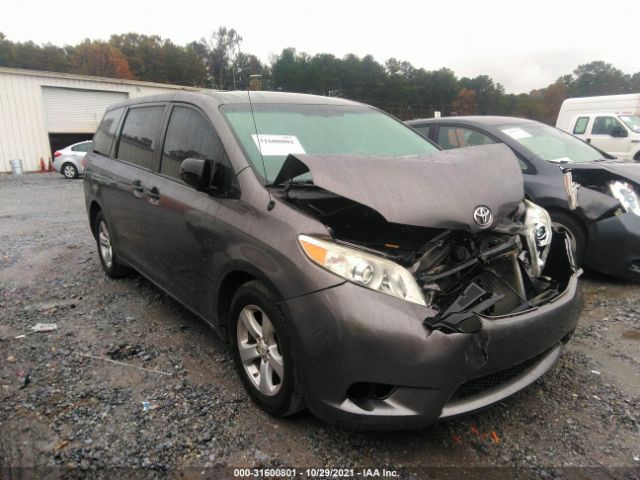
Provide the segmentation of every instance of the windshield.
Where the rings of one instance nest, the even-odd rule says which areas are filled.
[[[402,123],[372,108],[364,106],[344,106],[297,104],[253,104],[253,115],[249,104],[229,104],[221,107],[222,112],[248,158],[261,176],[265,176],[268,184],[272,183],[288,154],[355,154],[381,156],[398,156],[436,153],[437,148]]]
[[[623,122],[624,122],[629,129],[636,132],[640,132],[640,115],[622,115],[618,118]]]
[[[571,135],[560,130],[540,123],[520,123],[498,126],[499,130],[537,156],[547,161],[559,163],[582,162],[589,162],[603,159],[602,153]]]

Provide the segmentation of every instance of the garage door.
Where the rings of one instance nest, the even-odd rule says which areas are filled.
[[[129,94],[118,92],[111,92],[95,90],[86,90],[52,87],[42,87],[48,133],[94,133],[108,105],[127,100]]]

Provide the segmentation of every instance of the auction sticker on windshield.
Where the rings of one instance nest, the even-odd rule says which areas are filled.
[[[521,128],[517,127],[512,127],[514,128],[509,128],[501,130],[505,133],[505,134],[516,140],[527,138],[533,136]]]
[[[304,154],[306,153],[304,149],[296,136],[290,135],[283,135],[263,134],[257,135],[252,133],[253,140],[263,156],[285,156],[291,154]]]

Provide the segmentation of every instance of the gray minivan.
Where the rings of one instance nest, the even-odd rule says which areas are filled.
[[[117,279],[133,268],[202,319],[229,342],[240,377],[256,403],[272,415],[285,416],[306,408],[327,421],[369,428],[410,428],[485,407],[529,385],[551,367],[574,331],[581,306],[581,295],[567,237],[553,230],[547,212],[525,199],[518,160],[504,144],[443,151],[400,122],[373,107],[342,99],[274,92],[183,92],[137,99],[111,106],[104,115],[87,158],[84,187],[90,224],[105,273]]]

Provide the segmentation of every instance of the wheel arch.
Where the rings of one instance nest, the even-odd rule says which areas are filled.
[[[95,220],[97,215],[102,209],[102,208],[96,200],[93,200],[90,205],[89,210],[89,216],[90,228],[93,235],[95,237],[97,233],[95,229]]]
[[[261,271],[253,265],[243,262],[234,262],[227,267],[222,275],[218,288],[216,290],[216,303],[215,307],[216,319],[216,325],[224,335],[225,339],[229,319],[228,316],[232,298],[236,291],[243,285],[251,281],[257,280],[263,283],[280,301],[284,299],[279,290],[271,280]]]

